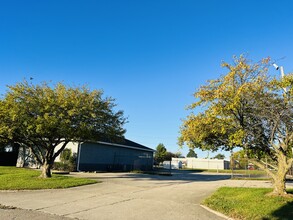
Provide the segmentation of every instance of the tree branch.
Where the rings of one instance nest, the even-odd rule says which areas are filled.
[[[254,159],[250,159],[251,162],[262,169],[263,170],[270,176],[271,176],[274,180],[276,175],[268,169],[266,168],[264,164],[261,163]]]
[[[61,147],[53,156],[53,160],[55,160],[58,155],[64,150],[66,146],[69,142],[70,141],[65,141]]]

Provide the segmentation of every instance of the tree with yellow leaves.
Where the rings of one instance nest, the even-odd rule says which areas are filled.
[[[183,122],[179,139],[179,145],[187,144],[191,148],[199,148],[203,150],[210,150],[215,151],[219,149],[230,150],[239,147],[250,152],[250,159],[253,163],[266,171],[272,178],[274,186],[274,194],[282,196],[286,194],[285,182],[286,174],[292,165],[293,130],[292,123],[293,114],[292,101],[293,80],[292,73],[280,80],[273,78],[269,74],[270,59],[264,59],[257,63],[253,63],[244,56],[239,57],[234,57],[233,64],[222,63],[223,67],[229,69],[227,74],[215,80],[210,80],[206,85],[202,86],[196,91],[194,95],[197,100],[188,108],[191,110],[202,108],[205,110],[197,114],[191,113]],[[263,161],[264,155],[269,157],[276,162],[277,166],[274,166],[274,172],[270,168],[274,165],[269,166]],[[282,92],[284,87],[286,87],[286,93]]]

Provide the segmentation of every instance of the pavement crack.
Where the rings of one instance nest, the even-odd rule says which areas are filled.
[[[82,200],[86,200],[88,199],[97,197],[97,195],[93,196],[90,196],[82,199],[78,199],[67,202],[62,203],[58,204],[56,204],[49,206],[39,208],[33,209],[37,211],[45,209],[54,207],[62,205],[66,205],[72,203]]]
[[[65,217],[66,216],[73,215],[71,214],[76,214],[84,212],[95,209],[102,207],[110,206],[115,205],[121,203],[127,202],[136,199],[134,198],[129,198],[131,199],[127,199],[119,201],[104,205],[101,205],[93,207],[79,211],[75,212],[70,212],[72,213],[61,215]]]

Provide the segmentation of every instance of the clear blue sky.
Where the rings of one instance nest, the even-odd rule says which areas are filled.
[[[161,0],[118,1],[104,0],[87,1],[64,0],[30,1],[0,0],[0,93],[4,94],[6,90],[5,86],[33,77],[33,82],[50,81],[54,82],[62,81],[69,85],[80,85],[87,84],[92,89],[103,89],[106,95],[116,98],[118,108],[124,110],[128,120],[126,137],[141,144],[154,148],[160,143],[164,144],[168,150],[174,152],[178,151],[177,140],[181,120],[189,113],[184,108],[193,101],[192,93],[209,79],[216,78],[225,72],[220,66],[221,61],[231,61],[232,56],[247,53],[251,59],[257,61],[264,57],[270,56],[284,66],[286,72],[293,72],[293,1],[287,0],[272,1],[268,0],[187,0],[183,1]],[[205,157],[208,153],[197,151],[200,157]],[[188,148],[182,148],[181,153],[186,154]]]

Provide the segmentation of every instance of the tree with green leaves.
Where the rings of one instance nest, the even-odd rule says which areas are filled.
[[[57,170],[68,171],[76,171],[76,165],[77,153],[72,153],[72,150],[68,148],[66,148],[61,152],[60,157],[60,162],[54,162],[53,167],[53,169]]]
[[[246,169],[248,165],[248,156],[244,149],[242,149],[240,150],[232,153],[231,156],[230,161],[231,159],[231,164],[234,164],[235,165],[234,168],[241,169]]]
[[[195,151],[193,151],[195,150],[190,148],[188,153],[186,157],[188,158],[193,157],[193,158],[197,158],[197,155]]]
[[[250,162],[250,158],[253,158],[255,153],[252,151],[248,149],[242,149],[238,151],[232,153],[231,156],[230,161],[231,159],[231,164],[232,164],[236,165],[233,167],[237,168],[242,169],[247,169]],[[277,166],[276,161],[272,160],[271,157],[267,156],[266,154],[262,154],[262,155],[263,156],[259,155],[259,159],[264,162],[264,164],[267,168],[271,169],[275,169],[273,168]]]
[[[225,159],[225,155],[220,153],[219,153],[212,158],[213,159],[217,159],[221,160]]]
[[[179,140],[180,145],[186,144],[191,148],[198,148],[205,150],[217,151],[218,149],[231,150],[238,147],[250,152],[250,161],[264,170],[272,177],[274,188],[273,194],[283,196],[286,194],[285,181],[286,174],[292,165],[293,129],[292,123],[293,113],[292,103],[293,91],[293,74],[287,75],[281,79],[277,79],[269,75],[270,59],[264,59],[260,62],[254,63],[249,60],[244,56],[234,57],[234,64],[222,63],[222,66],[228,70],[227,74],[215,80],[210,80],[206,85],[202,86],[196,91],[194,95],[197,100],[190,106],[190,110],[201,108],[205,110],[197,114],[191,113],[183,123]],[[264,156],[270,157],[278,165],[274,167],[276,172],[271,171],[263,160]]]
[[[158,164],[164,161],[167,153],[167,150],[165,146],[163,145],[165,144],[160,143],[156,148],[156,150],[154,158],[156,164]]]
[[[173,157],[174,158],[178,158],[182,157],[182,156],[181,152],[177,152],[175,153],[167,151],[166,153],[163,161],[171,161]]]
[[[125,130],[123,126],[125,122],[122,111],[114,112],[115,103],[113,98],[103,98],[103,92],[100,90],[90,90],[86,87],[68,87],[61,83],[52,87],[47,83],[36,85],[24,81],[8,87],[9,89],[0,101],[0,140],[18,143],[23,147],[30,148],[36,160],[42,167],[42,172],[41,177],[46,178],[51,176],[51,169],[55,159],[65,148],[68,143],[72,141],[78,142],[83,141],[113,140],[123,137]],[[57,146],[62,146],[56,150]]]
[[[71,157],[72,157],[72,153],[71,149],[65,148],[60,154],[60,161],[64,163],[65,162],[70,161]]]

